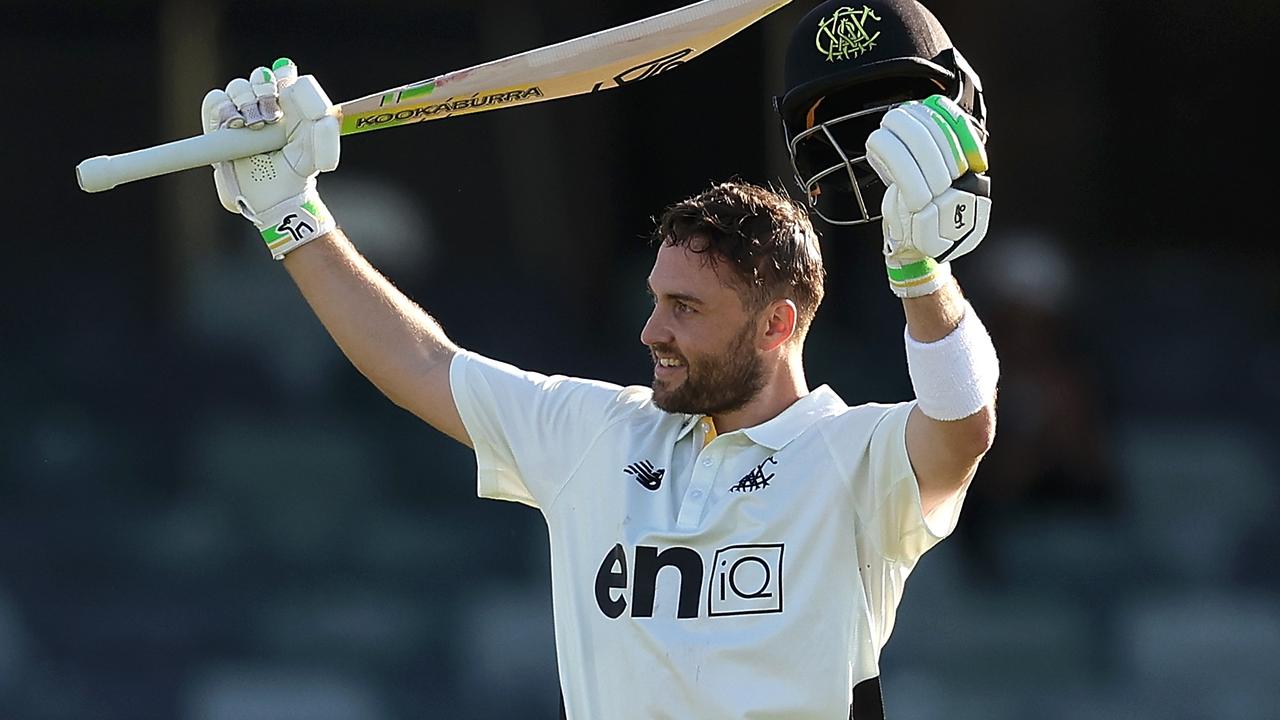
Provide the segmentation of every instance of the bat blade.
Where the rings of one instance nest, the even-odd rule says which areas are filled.
[[[638,21],[342,103],[340,107],[343,135],[601,91],[647,79],[686,63],[788,3],[790,0],[705,0]]]
[[[691,60],[783,6],[791,0],[703,0],[638,21],[338,104],[342,135],[346,135],[605,90],[651,78]],[[86,192],[101,192],[125,183],[280,149],[285,143],[283,130],[272,128],[256,130],[228,129],[117,155],[103,155],[83,160],[76,168],[77,184]]]

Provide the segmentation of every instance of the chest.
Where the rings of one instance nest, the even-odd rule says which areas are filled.
[[[821,445],[802,436],[778,450],[754,443],[741,434],[720,435],[706,445],[697,432],[680,438],[644,438],[597,446],[568,484],[557,506],[562,516],[549,516],[551,532],[576,578],[590,576],[594,603],[605,617],[689,619],[737,616],[773,616],[782,612],[784,585],[789,596],[829,588],[834,558],[851,555],[855,518],[848,492]]]
[[[810,525],[825,525],[847,500],[847,493],[819,442],[803,436],[779,449],[758,445],[739,432],[721,435],[706,443],[704,434],[696,429],[679,437],[646,437],[616,438],[593,447],[567,486],[561,504],[575,509],[573,522],[595,542],[614,541],[629,544],[679,543],[702,548],[733,542],[756,542],[803,536]]]

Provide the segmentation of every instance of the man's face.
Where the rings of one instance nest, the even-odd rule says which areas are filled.
[[[747,404],[765,385],[764,359],[757,346],[759,319],[745,307],[741,295],[727,283],[737,282],[727,265],[714,267],[707,263],[707,256],[692,252],[683,247],[662,245],[648,281],[655,308],[641,333],[641,342],[649,347],[654,363],[653,400],[659,408],[670,413],[713,414],[735,410]]]

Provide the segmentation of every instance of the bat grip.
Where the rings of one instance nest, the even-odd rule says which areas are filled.
[[[81,189],[87,192],[98,192],[111,189],[120,184],[278,150],[286,144],[285,128],[279,123],[255,130],[245,128],[219,130],[215,132],[121,154],[96,156],[84,160],[76,166],[77,181]]]

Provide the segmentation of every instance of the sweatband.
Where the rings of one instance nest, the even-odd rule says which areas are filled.
[[[957,327],[945,337],[935,342],[923,343],[912,338],[908,330],[904,330],[909,373],[920,409],[928,417],[943,421],[959,420],[974,414],[994,401],[999,373],[998,359],[990,335],[967,300],[963,317]]]

